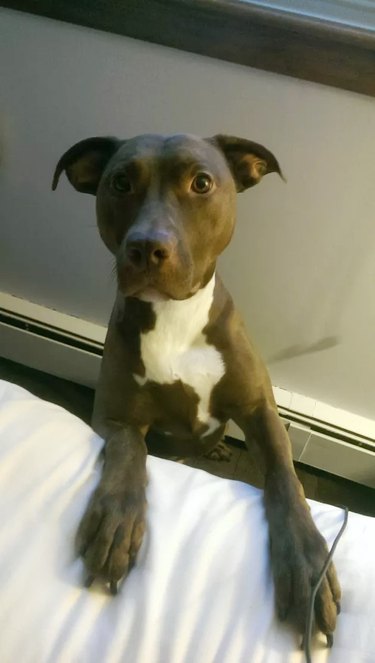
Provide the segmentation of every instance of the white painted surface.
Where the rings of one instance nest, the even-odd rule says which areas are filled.
[[[71,316],[49,308],[13,296],[6,293],[0,292],[0,310],[4,310],[12,314],[21,316],[61,330],[66,334],[70,334],[84,338],[100,346],[104,344],[106,333],[106,327],[92,323],[76,316]]]
[[[34,333],[28,332],[0,323],[0,340],[1,356],[38,370],[46,372],[68,380],[94,388],[96,386],[99,373],[101,360],[100,356],[87,351],[71,347],[57,341],[43,338]]]
[[[208,284],[189,299],[177,301],[171,300],[156,302],[152,304],[156,317],[155,327],[151,331],[141,334],[141,356],[145,369],[145,376],[134,376],[138,383],[142,385],[150,381],[162,384],[172,384],[180,379],[184,384],[193,388],[199,399],[197,410],[197,415],[200,422],[209,425],[204,435],[209,435],[220,425],[219,421],[210,415],[210,399],[212,390],[225,373],[224,361],[220,352],[213,346],[208,343],[203,331],[208,322],[215,284],[215,274]]]
[[[112,259],[100,241],[94,223],[94,198],[78,194],[63,181],[55,194],[49,188],[57,158],[75,141],[94,134],[112,134],[127,137],[150,130],[163,133],[183,131],[206,135],[224,131],[261,141],[276,153],[289,182],[285,185],[275,175],[267,177],[259,186],[239,197],[239,222],[233,242],[221,260],[221,272],[271,370],[273,383],[287,392],[297,393],[368,418],[374,418],[375,374],[374,330],[375,326],[375,219],[374,99],[91,30],[2,9],[0,27],[0,71],[2,106],[0,122],[0,192],[1,198],[0,249],[0,290],[105,326],[114,296]]]
[[[309,438],[298,460],[303,463],[349,479],[353,481],[375,489],[375,457],[374,452],[364,449],[359,452],[357,448],[350,444],[327,437],[320,433],[312,433]]]

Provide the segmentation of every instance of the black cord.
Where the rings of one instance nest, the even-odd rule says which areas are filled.
[[[306,663],[312,663],[311,654],[311,638],[314,615],[314,607],[316,595],[330,564],[338,543],[347,525],[348,519],[348,507],[343,506],[344,514],[344,518],[343,523],[332,545],[324,565],[316,582],[312,589],[309,606],[309,610],[306,623],[303,645]],[[327,643],[332,644],[333,640],[327,636]]]

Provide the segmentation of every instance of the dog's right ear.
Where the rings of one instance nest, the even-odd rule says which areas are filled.
[[[104,169],[109,160],[119,148],[123,141],[110,137],[94,137],[80,141],[63,154],[58,163],[53,177],[52,190],[56,189],[61,174],[64,170],[68,178],[73,187],[78,191],[95,195]]]

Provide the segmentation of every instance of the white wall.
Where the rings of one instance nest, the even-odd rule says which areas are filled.
[[[375,397],[375,193],[375,101],[370,98],[79,27],[3,10],[0,23],[0,77],[1,95],[0,128],[1,160],[0,290],[104,325],[108,317],[114,290],[110,257],[95,231],[94,198],[78,194],[63,181],[55,194],[49,188],[56,160],[73,142],[91,135],[110,134],[125,137],[144,132],[192,132],[204,135],[226,132],[261,141],[277,154],[289,182],[285,185],[274,175],[267,177],[261,185],[239,197],[239,219],[236,237],[221,261],[221,272],[244,314],[248,327],[269,363],[274,384],[373,418]]]

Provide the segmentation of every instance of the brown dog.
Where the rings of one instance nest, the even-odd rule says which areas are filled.
[[[267,173],[281,173],[277,160],[266,148],[250,141],[219,135],[207,140],[188,135],[171,136],[145,135],[133,139],[91,138],[78,143],[64,154],[57,165],[53,183],[55,189],[62,170],[78,191],[97,195],[97,214],[100,236],[117,261],[118,291],[108,330],[94,411],[93,427],[105,440],[105,460],[101,479],[84,516],[78,532],[79,547],[90,577],[101,576],[116,591],[118,581],[128,573],[141,544],[145,528],[146,444],[154,443],[165,456],[206,454],[221,440],[226,422],[232,418],[244,431],[248,447],[254,451],[265,474],[264,496],[269,528],[278,617],[291,621],[303,633],[310,594],[327,554],[326,544],[313,522],[302,488],[294,471],[288,435],[278,415],[267,370],[248,339],[241,320],[226,289],[216,273],[216,261],[231,239],[235,223],[236,193],[254,185]],[[332,564],[318,592],[315,608],[317,626],[331,641],[339,608],[340,588]]]

